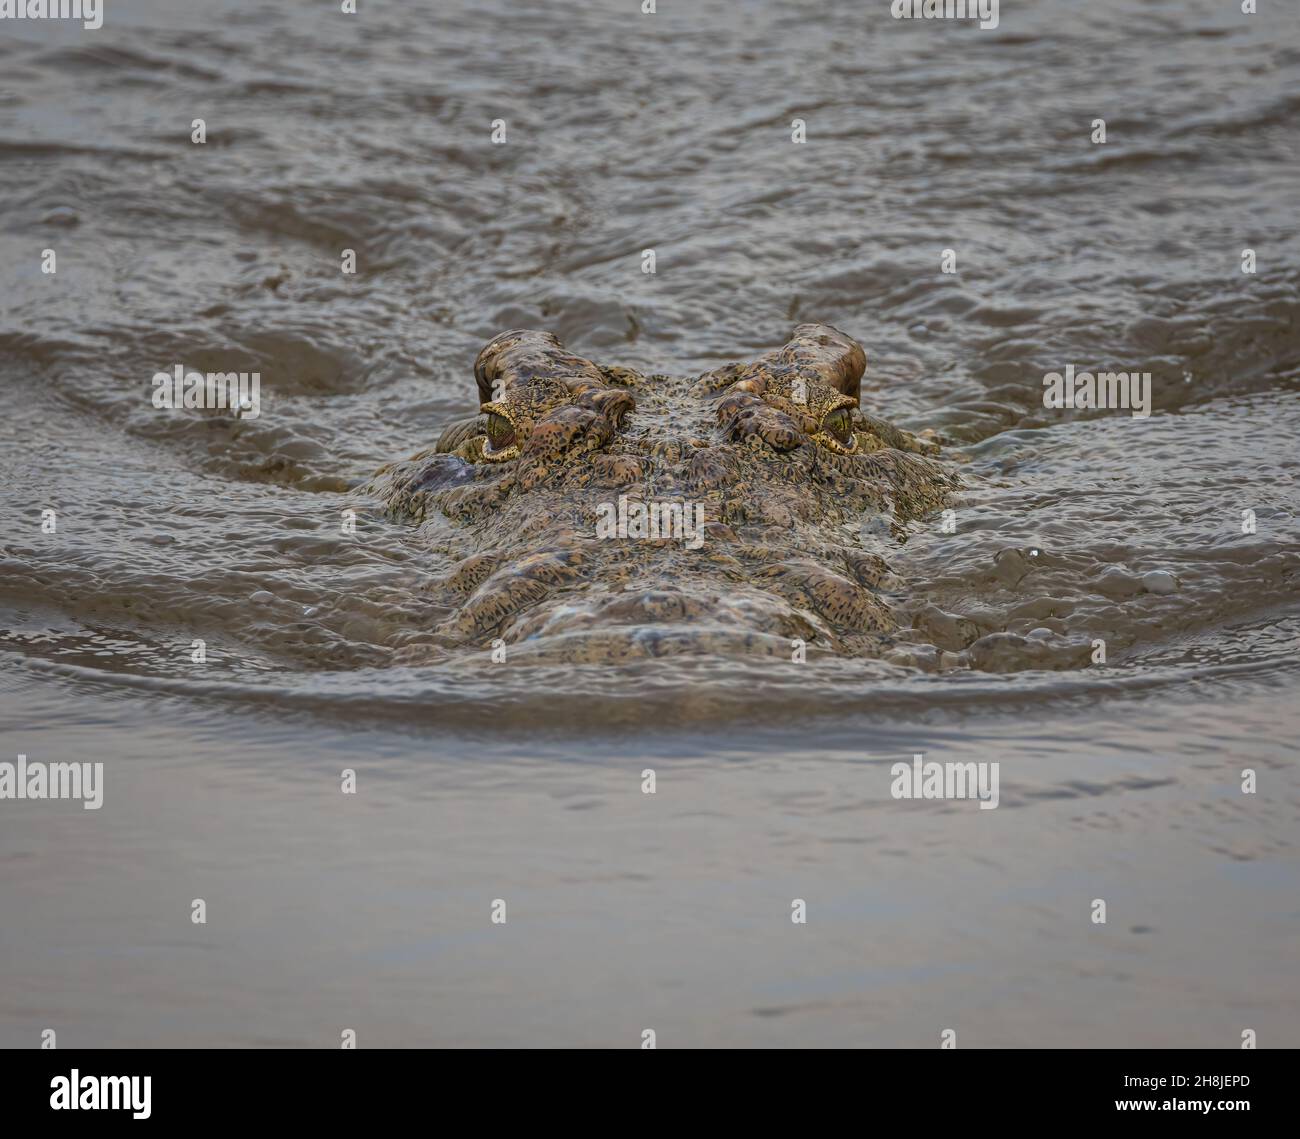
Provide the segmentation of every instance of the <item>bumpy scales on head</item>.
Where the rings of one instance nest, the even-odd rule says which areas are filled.
[[[826,324],[803,324],[785,345],[749,363],[731,364],[690,380],[601,366],[567,351],[553,334],[529,330],[503,333],[484,347],[475,364],[481,414],[446,428],[435,448],[380,470],[365,491],[382,499],[394,516],[416,522],[443,515],[457,525],[432,537],[451,569],[431,590],[432,633],[407,650],[407,659],[425,661],[503,641],[517,657],[604,662],[680,652],[790,656],[793,641],[847,655],[879,655],[896,623],[882,591],[896,585],[885,562],[859,540],[862,521],[880,519],[898,540],[908,524],[939,508],[958,481],[935,460],[939,446],[865,414],[858,405],[866,354],[855,340]]]

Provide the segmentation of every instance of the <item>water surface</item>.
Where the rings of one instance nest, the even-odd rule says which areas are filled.
[[[100,32],[35,20],[0,26],[0,380],[9,399],[0,429],[0,629],[4,757],[105,762],[105,807],[0,802],[0,1044],[30,1046],[51,1026],[64,1044],[334,1044],[345,1026],[379,1044],[637,1044],[646,1026],[670,1044],[935,1045],[946,1026],[966,1045],[1201,1045],[1298,1044],[1296,995],[1297,457],[1300,452],[1300,32],[1295,14],[1210,2],[1004,3],[999,27],[889,19],[887,3],[696,2],[641,16],[638,3],[365,3],[354,18],[321,4],[112,2]],[[375,468],[431,444],[444,423],[474,411],[472,359],[503,328],[542,327],[600,362],[685,375],[777,346],[803,320],[832,322],[868,348],[863,406],[910,428],[941,430],[965,484],[952,534],[931,518],[881,549],[901,580],[899,652],[882,661],[662,658],[627,666],[498,666],[475,652],[420,669],[398,663],[401,647],[428,624],[427,585],[447,570],[423,530],[363,508],[356,538],[339,534],[339,512]],[[1003,764],[1000,809],[890,800],[888,765],[914,754]],[[262,374],[259,417],[156,412],[150,378],[174,366]],[[1067,366],[1152,372],[1153,415],[1044,409],[1041,376]],[[1142,587],[1152,570],[1174,575],[1173,593]],[[360,794],[339,795],[342,768],[359,771]],[[208,926],[189,923],[192,898],[210,901]],[[808,926],[789,922],[791,898],[808,901]],[[487,920],[493,898],[511,905],[505,927]],[[1097,896],[1111,906],[1104,928],[1086,916]],[[1244,767],[1258,771],[1259,794],[1240,794]],[[868,518],[854,541],[881,543]]]

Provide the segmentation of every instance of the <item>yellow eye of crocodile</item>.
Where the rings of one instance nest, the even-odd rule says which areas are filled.
[[[508,419],[496,413],[489,413],[487,417],[487,424],[486,429],[489,442],[494,450],[502,450],[513,444],[515,435],[514,427]]]
[[[853,434],[851,414],[848,408],[840,408],[827,415],[822,422],[823,430],[841,443],[847,446],[852,442]]]

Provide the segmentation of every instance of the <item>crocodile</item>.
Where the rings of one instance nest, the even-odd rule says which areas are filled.
[[[867,356],[858,341],[828,324],[804,323],[777,349],[685,379],[599,364],[569,351],[553,333],[535,330],[504,331],[481,349],[474,366],[480,413],[445,427],[435,446],[380,469],[362,490],[400,522],[422,526],[421,538],[436,547],[442,571],[428,581],[429,626],[412,632],[397,652],[404,663],[427,662],[470,649],[552,661],[613,662],[682,653],[790,657],[808,649],[858,657],[883,655],[900,623],[893,602],[902,585],[868,535],[903,541],[910,525],[937,511],[960,485],[932,431],[906,431],[862,410],[860,392]]]

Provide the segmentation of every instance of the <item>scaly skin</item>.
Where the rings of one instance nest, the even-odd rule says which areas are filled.
[[[488,343],[475,364],[482,414],[446,428],[436,447],[380,470],[364,491],[381,498],[395,517],[417,522],[439,512],[458,524],[443,551],[458,564],[430,591],[432,631],[413,636],[399,656],[414,663],[503,642],[511,659],[614,661],[679,652],[719,654],[765,653],[790,658],[792,640],[851,656],[878,656],[889,644],[896,617],[878,591],[898,584],[883,559],[863,549],[857,533],[864,515],[888,519],[893,534],[940,507],[959,482],[935,458],[939,446],[863,413],[857,404],[866,355],[856,341],[826,324],[802,324],[784,346],[750,363],[731,364],[689,381],[599,365],[569,353],[551,333],[508,331]],[[633,502],[700,504],[705,524],[702,543],[671,537],[598,537],[598,524],[622,496]]]

